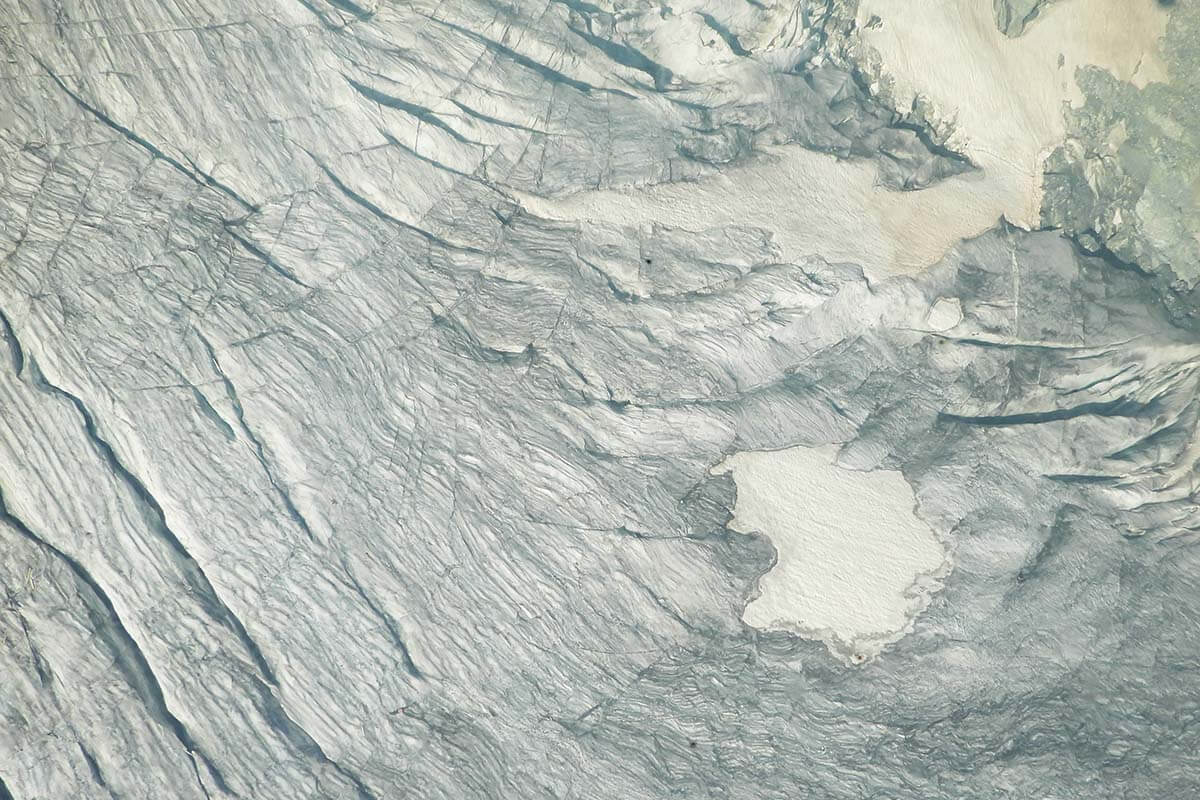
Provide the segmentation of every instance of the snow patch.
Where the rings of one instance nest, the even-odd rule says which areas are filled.
[[[914,617],[926,607],[948,565],[948,555],[932,529],[916,516],[913,489],[898,471],[855,471],[836,466],[837,445],[814,448],[798,447],[776,451],[748,451],[733,454],[712,470],[717,474],[731,472],[738,488],[735,515],[729,526],[740,532],[759,532],[770,538],[779,554],[776,566],[760,579],[759,595],[746,606],[743,621],[756,628],[783,629],[825,642],[830,651],[856,664],[878,655],[887,644],[897,640],[910,628]]]

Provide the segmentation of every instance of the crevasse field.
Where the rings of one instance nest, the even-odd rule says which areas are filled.
[[[1200,0],[148,0],[0,0],[0,800],[1188,800],[1200,791]]]

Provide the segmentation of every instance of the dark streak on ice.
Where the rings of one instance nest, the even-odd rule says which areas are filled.
[[[108,595],[80,563],[36,534],[19,518],[12,514],[6,503],[4,492],[0,487],[0,521],[5,522],[23,537],[64,564],[76,579],[81,599],[87,607],[89,617],[114,657],[115,664],[152,716],[171,731],[187,752],[202,759],[224,792],[236,796],[226,784],[220,772],[191,736],[186,727],[168,708],[163,691],[154,672],[138,644],[125,626]]]
[[[653,61],[639,51],[629,46],[602,38],[587,31],[568,26],[569,30],[600,51],[613,61],[624,66],[643,72],[652,80],[657,91],[664,91],[674,77],[670,69]]]
[[[432,109],[392,96],[354,80],[347,76],[343,76],[348,84],[357,92],[367,99],[389,108],[402,111],[421,121],[441,129],[457,141],[464,144],[480,145],[481,143],[468,139],[439,117]]]
[[[265,448],[261,440],[250,428],[246,420],[244,410],[234,385],[221,367],[214,348],[205,336],[197,331],[197,336],[207,353],[211,364],[221,381],[240,427],[254,449],[256,457],[277,495],[292,519],[312,543],[320,543],[317,537],[293,500],[288,490],[280,483],[269,465]]]
[[[322,748],[303,727],[291,718],[268,686],[260,682],[256,682],[259,693],[259,709],[268,723],[277,731],[282,734],[289,743],[308,758],[330,767],[354,787],[360,800],[378,800],[356,773],[329,757]]]
[[[167,522],[165,512],[146,486],[120,461],[112,447],[99,433],[94,417],[80,398],[48,381],[37,366],[36,361],[30,357],[29,364],[34,385],[44,392],[67,400],[81,416],[84,430],[96,451],[114,474],[128,487],[150,525],[170,547],[191,589],[212,618],[228,627],[238,638],[258,669],[272,685],[277,685],[277,680],[269,664],[238,618],[222,601],[200,566],[187,550]]]
[[[1135,417],[1142,408],[1141,405],[1122,398],[1110,401],[1085,403],[1070,407],[1036,412],[1021,412],[1009,414],[979,415],[962,415],[944,412],[938,415],[939,421],[989,427],[1036,424],[1066,420],[1088,415],[1099,416],[1114,416]]]
[[[586,94],[594,92],[606,92],[634,100],[636,96],[623,91],[598,87],[571,77],[529,57],[499,42],[453,23],[435,18],[430,18],[442,25],[479,42],[497,54],[506,58],[518,65],[534,72],[554,84],[561,84]]]
[[[66,84],[49,66],[35,56],[34,59],[60,89],[64,92],[80,107],[105,125],[139,146],[156,158],[165,162],[197,183],[215,188],[235,201],[247,211],[257,212],[259,208],[243,198],[235,191],[212,176],[197,169],[186,165],[161,150],[143,137],[110,117],[102,111],[90,104],[70,88]]]
[[[96,784],[107,791],[111,797],[116,797],[104,776],[97,760],[90,750],[86,747],[82,741],[77,741],[77,745],[84,760],[88,767],[90,775]]]
[[[399,219],[390,214],[348,186],[322,162],[313,157],[317,165],[336,188],[351,201],[372,213],[376,217],[386,222],[410,231],[416,234],[431,244],[460,252],[468,252],[483,255],[484,251],[478,248],[454,244],[423,229]]]
[[[290,270],[278,262],[274,257],[234,230],[231,224],[227,223],[224,226],[227,232],[235,241],[279,275],[290,282],[306,289],[311,288]]]
[[[15,373],[20,376],[24,370],[25,358],[23,350],[7,315],[2,311],[0,311],[0,331],[9,345],[11,357]]]
[[[354,575],[347,561],[343,558],[342,563],[343,569],[351,587],[383,625],[394,645],[400,653],[401,659],[406,671],[412,677],[422,681],[425,677],[412,659],[410,651],[405,642],[397,622],[369,596],[364,588]]]
[[[718,34],[725,43],[734,54],[743,57],[750,56],[751,52],[745,49],[740,43],[739,39],[724,25],[711,15],[703,12],[697,12],[708,27]]]

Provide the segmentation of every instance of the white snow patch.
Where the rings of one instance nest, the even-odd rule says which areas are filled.
[[[759,580],[760,595],[748,603],[742,619],[754,627],[787,630],[825,642],[831,651],[857,664],[877,655],[885,645],[898,639],[910,628],[913,618],[925,608],[948,564],[948,555],[932,530],[916,516],[913,490],[898,471],[855,472],[836,465],[837,445],[815,448],[797,447],[776,451],[750,451],[733,454],[712,470],[717,474],[731,472],[737,485],[737,501],[731,527],[742,532],[759,532],[770,538],[778,553],[778,564]]]

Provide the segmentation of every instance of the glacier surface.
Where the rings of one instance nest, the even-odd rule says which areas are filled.
[[[1200,505],[1197,501],[1200,231],[1200,4],[1129,0],[1124,18],[1106,0],[898,2],[883,0],[685,0],[669,5],[598,0],[211,0],[2,0],[0,19],[0,660],[0,800],[88,798],[451,800],[479,798],[1184,799],[1200,791]]]

